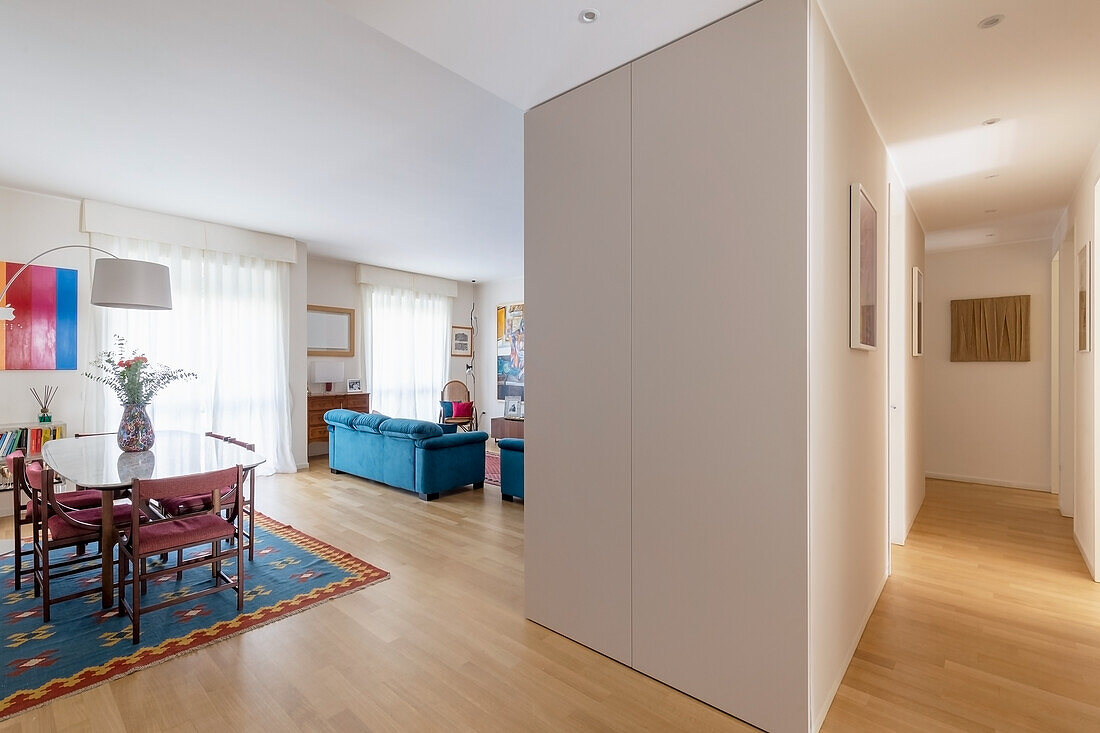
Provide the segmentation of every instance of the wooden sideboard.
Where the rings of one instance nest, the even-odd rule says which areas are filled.
[[[498,440],[504,438],[524,438],[524,419],[512,419],[501,417],[493,417],[490,422],[491,432],[491,437]]]
[[[307,404],[308,420],[307,439],[309,443],[328,441],[327,426],[323,419],[324,414],[329,410],[338,409],[348,409],[366,413],[370,411],[369,404],[370,393],[332,394],[309,394]]]

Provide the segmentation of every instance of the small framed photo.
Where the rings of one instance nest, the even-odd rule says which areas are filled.
[[[523,417],[523,402],[516,396],[509,396],[505,398],[505,406],[504,417],[507,418],[517,419]]]
[[[356,378],[352,379],[347,379],[347,393],[362,393],[362,388],[361,379]]]
[[[450,352],[451,356],[462,357],[473,355],[473,340],[472,327],[451,326],[451,345]]]
[[[850,190],[850,348],[862,350],[877,350],[877,303],[879,278],[877,264],[878,247],[877,236],[877,212],[862,185],[853,182]]]

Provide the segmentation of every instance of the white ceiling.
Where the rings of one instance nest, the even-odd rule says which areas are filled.
[[[747,0],[580,0],[469,0],[458,4],[419,0],[190,0],[184,3],[143,0],[5,0],[0,12],[0,184],[112,202],[297,237],[317,254],[458,279],[494,280],[523,273],[523,110],[749,4]],[[1095,93],[1100,57],[1100,0],[822,0],[868,106],[904,177],[932,248],[1049,237],[1100,135],[1100,94]],[[979,32],[977,21],[996,12],[1007,16],[1000,28]],[[576,19],[583,7],[599,8],[601,20],[588,26]],[[1003,117],[1000,125],[981,127],[982,119]]]
[[[522,111],[319,0],[191,0],[174,3],[145,0],[4,0],[0,10],[0,184],[100,200],[256,229],[298,238],[322,255],[453,278],[489,280],[522,274],[523,222]]]
[[[524,110],[583,83],[756,1],[752,0],[608,0],[465,0],[461,2],[440,2],[436,0],[329,0],[333,5]],[[578,21],[581,10],[588,8],[599,9],[600,19],[587,25]]]
[[[926,233],[928,250],[1050,238],[1100,138],[1100,1],[1086,0],[820,0],[865,101],[897,165]],[[993,14],[1004,14],[1004,22],[991,30],[979,30],[978,22]],[[996,116],[1003,121],[987,128],[981,122]]]

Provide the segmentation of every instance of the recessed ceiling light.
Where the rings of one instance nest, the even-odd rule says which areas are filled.
[[[590,9],[585,9],[580,12],[579,17],[580,22],[588,24],[596,22],[600,18],[600,13],[597,9],[589,8]]]
[[[999,210],[996,209],[986,209],[985,212],[986,214],[990,214],[995,213]]]
[[[988,238],[994,237],[996,235],[992,233],[987,233],[985,236]]]
[[[999,174],[992,174],[984,176],[985,179],[991,179],[999,177]]]
[[[978,28],[985,30],[993,28],[998,25],[1004,20],[1004,15],[998,14],[983,18],[978,24]]]
[[[998,117],[994,117],[984,120],[981,124],[985,126],[990,126],[998,124],[1002,119]]]

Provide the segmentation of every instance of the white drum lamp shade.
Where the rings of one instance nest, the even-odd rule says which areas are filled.
[[[97,306],[147,310],[172,310],[171,286],[169,270],[165,265],[140,260],[108,258],[96,259],[92,280],[91,303]]]
[[[334,383],[343,381],[344,377],[344,366],[342,362],[332,361],[315,361],[311,363],[312,371],[312,379],[313,383]]]

